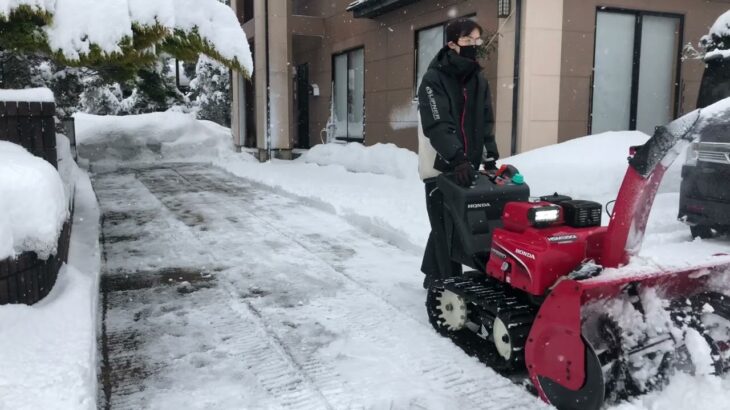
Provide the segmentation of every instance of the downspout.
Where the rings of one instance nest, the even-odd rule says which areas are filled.
[[[512,118],[511,143],[511,155],[517,154],[517,140],[518,138],[517,131],[519,115],[518,116],[519,102],[520,69],[521,51],[521,33],[522,13],[521,15],[522,4],[522,0],[515,0],[515,39],[514,62],[513,87]]]
[[[269,39],[269,20],[268,22],[269,15],[268,0],[264,0],[265,10],[264,26],[265,36],[265,40],[266,78],[266,113],[267,111],[266,120],[266,147],[268,160],[272,160],[271,124],[271,110],[270,91],[271,93],[270,76]]]

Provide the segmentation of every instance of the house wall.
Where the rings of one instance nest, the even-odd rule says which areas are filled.
[[[293,42],[293,66],[309,62],[310,70],[310,82],[318,84],[321,94],[318,98],[310,96],[310,141],[314,144],[320,141],[320,132],[325,126],[329,115],[332,90],[332,55],[355,48],[364,47],[365,69],[365,144],[390,143],[413,150],[417,148],[417,124],[414,83],[416,30],[448,21],[450,14],[460,16],[476,14],[479,23],[487,30],[494,32],[497,28],[497,0],[450,0],[438,1],[424,0],[371,19],[356,19],[346,9],[351,0],[296,0],[295,13],[324,18],[325,35],[320,38],[297,36]],[[494,89],[496,80],[496,52],[489,61],[484,62],[485,73]]]

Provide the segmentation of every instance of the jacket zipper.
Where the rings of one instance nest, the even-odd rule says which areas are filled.
[[[465,121],[465,116],[467,105],[468,100],[466,87],[463,87],[464,105],[462,112],[461,119],[461,126],[462,134],[464,145],[464,153],[466,157],[468,151],[467,138],[465,131],[464,125]]]

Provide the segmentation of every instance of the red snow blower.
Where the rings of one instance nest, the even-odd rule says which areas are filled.
[[[710,124],[730,123],[730,104],[722,103],[693,112],[657,129],[645,145],[631,148],[629,164],[607,226],[601,226],[602,204],[556,194],[529,201],[529,189],[521,183],[496,182],[483,175],[472,188],[461,188],[447,175],[440,175],[438,183],[444,194],[449,251],[452,259],[476,269],[459,276],[434,280],[429,288],[426,305],[430,322],[439,333],[449,337],[468,352],[481,356],[490,366],[505,373],[527,372],[539,397],[560,409],[593,410],[611,402],[661,387],[672,371],[723,373],[730,362],[730,299],[716,286],[730,270],[730,257],[719,255],[704,265],[678,268],[659,268],[632,258],[640,249],[651,207],[664,173],[681,151]],[[697,351],[710,352],[706,361],[698,360]]]

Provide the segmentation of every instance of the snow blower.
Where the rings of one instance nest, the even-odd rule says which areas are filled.
[[[660,387],[672,371],[722,373],[730,362],[730,297],[724,296],[721,285],[730,277],[730,256],[714,255],[705,265],[676,268],[659,268],[634,257],[638,254],[653,201],[665,171],[690,142],[711,124],[730,123],[730,104],[726,101],[686,115],[658,129],[644,145],[630,148],[628,167],[607,226],[601,226],[602,204],[555,194],[530,201],[528,187],[483,176],[472,188],[461,188],[447,175],[440,175],[438,183],[445,199],[452,258],[477,270],[459,276],[434,280],[428,290],[426,308],[433,327],[470,353],[476,354],[497,370],[510,373],[526,371],[539,397],[562,410],[598,410],[606,401],[615,401]]]

